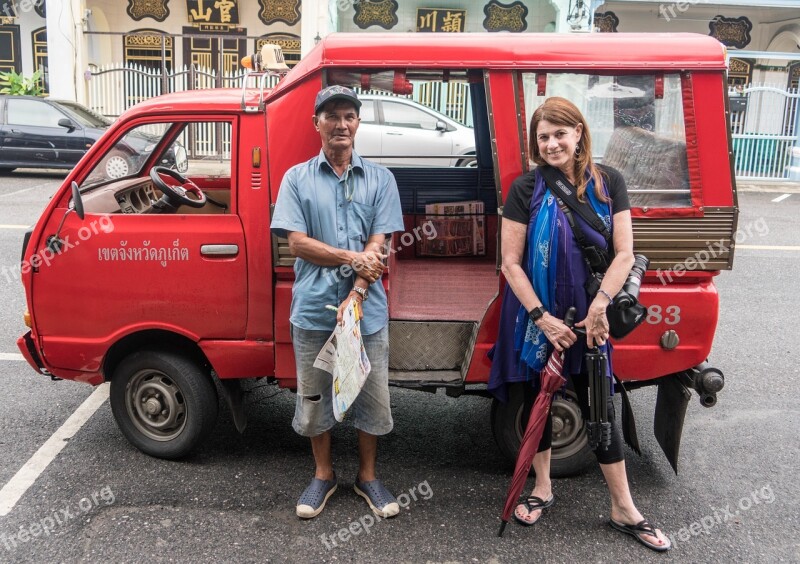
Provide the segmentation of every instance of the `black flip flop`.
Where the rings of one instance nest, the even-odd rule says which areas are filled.
[[[642,536],[644,534],[658,538],[655,527],[645,519],[634,525],[630,525],[617,522],[611,518],[608,523],[611,527],[624,533],[631,535],[648,548],[658,552],[663,552],[668,550],[672,547],[668,538],[666,545],[657,545],[645,540]]]
[[[521,501],[518,505],[524,505],[529,513],[536,510],[543,510],[551,507],[554,503],[554,496],[552,496],[547,500],[543,500],[539,497],[535,496],[531,496]],[[526,521],[517,516],[515,507],[515,510],[512,514],[515,520],[522,525],[527,526],[531,526],[538,522],[542,515],[542,513],[535,521],[531,522]]]

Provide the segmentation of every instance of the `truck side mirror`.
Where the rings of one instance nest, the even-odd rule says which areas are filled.
[[[83,220],[85,216],[85,213],[82,200],[82,196],[77,182],[73,181],[71,185],[73,207],[76,213],[81,220]]]
[[[46,241],[46,247],[54,253],[60,253],[63,243],[59,236],[60,231],[67,216],[74,211],[82,221],[86,217],[79,186],[74,180],[71,185],[72,197],[72,207],[65,212],[59,224],[55,234],[49,236]]]

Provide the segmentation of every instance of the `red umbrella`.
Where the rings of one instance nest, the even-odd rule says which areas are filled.
[[[501,537],[527,479],[532,462],[539,445],[553,398],[553,394],[562,388],[567,380],[562,376],[563,364],[563,353],[553,351],[540,375],[540,390],[532,407],[527,427],[521,441],[513,477],[508,492],[502,516],[502,522],[498,535]]]

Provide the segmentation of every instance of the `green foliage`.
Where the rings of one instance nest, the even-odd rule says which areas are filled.
[[[43,91],[41,80],[41,73],[38,69],[29,77],[25,77],[12,70],[8,72],[0,72],[0,94],[21,95],[30,95],[37,96],[42,95]]]

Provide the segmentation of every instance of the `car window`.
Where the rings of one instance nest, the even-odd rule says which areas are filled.
[[[139,175],[145,162],[157,145],[168,128],[169,124],[161,123],[139,126],[129,131],[107,152],[87,178],[82,188],[111,180],[130,176]]]
[[[375,116],[374,100],[362,100],[362,105],[360,109],[360,113],[361,123],[365,123],[372,124],[376,123]]]
[[[23,99],[7,99],[8,125],[32,126],[47,127],[59,127],[58,121],[66,117],[64,114],[43,101]]]
[[[384,124],[393,126],[413,128],[428,130],[435,130],[437,121],[435,117],[421,110],[409,105],[401,103],[389,101],[383,101]]]
[[[67,108],[82,125],[97,128],[104,128],[110,126],[112,122],[106,118],[81,105],[68,102],[59,102],[63,106]]]
[[[180,132],[174,142],[164,149],[154,165],[170,168],[188,176],[231,178],[232,123],[226,122],[188,122],[180,124]],[[165,135],[170,131],[170,138],[174,133],[174,123],[154,123],[136,127],[128,131],[98,162],[81,186],[82,190],[120,178],[147,175],[150,171],[144,170],[144,166]]]

